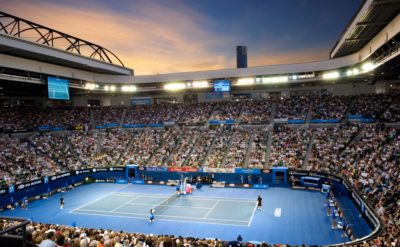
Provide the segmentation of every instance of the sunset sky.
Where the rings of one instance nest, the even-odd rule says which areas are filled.
[[[236,66],[235,46],[245,44],[248,48],[248,61],[249,67],[273,64],[294,63],[327,59],[331,49],[360,5],[363,0],[178,0],[161,0],[157,1],[145,0],[33,0],[27,1],[1,0],[0,10],[32,21],[89,41],[105,47],[112,51],[123,61],[126,66],[134,69],[136,75],[231,68]]]

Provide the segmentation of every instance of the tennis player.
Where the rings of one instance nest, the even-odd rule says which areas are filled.
[[[63,209],[64,207],[65,202],[64,199],[63,194],[60,199],[60,209]]]
[[[154,213],[154,209],[151,209],[150,211],[150,215],[149,222],[151,222],[151,223],[155,221]]]
[[[257,210],[261,210],[262,204],[262,198],[259,194],[257,200]]]

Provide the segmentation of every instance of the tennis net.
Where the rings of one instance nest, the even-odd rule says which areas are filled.
[[[157,204],[154,208],[153,206],[154,214],[160,214],[160,211],[166,208],[166,206],[170,204],[172,202],[178,198],[178,195],[174,193],[173,195],[168,198],[164,200],[161,203]]]

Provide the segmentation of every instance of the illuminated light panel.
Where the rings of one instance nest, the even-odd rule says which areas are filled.
[[[331,72],[328,72],[323,74],[322,77],[324,79],[329,80],[339,78],[340,75],[339,72],[335,71]]]
[[[105,87],[104,85],[104,90],[107,91],[111,90],[110,89],[110,88],[107,84]]]
[[[205,88],[209,86],[208,82],[206,81],[193,81],[192,84],[193,88]]]
[[[85,89],[92,90],[93,90],[99,87],[97,84],[93,83],[86,83],[85,85]]]
[[[137,87],[133,85],[128,85],[130,86],[124,85],[126,86],[122,86],[121,89],[122,92],[133,92],[137,91]]]
[[[116,86],[112,85],[110,87],[110,91],[116,91]]]
[[[361,66],[363,67],[361,67],[364,72],[368,72],[373,70],[375,69],[375,65],[373,63],[369,62],[365,63]]]
[[[278,76],[274,77],[266,77],[262,78],[262,82],[265,84],[272,83],[283,83],[288,82],[289,77],[287,76]]]
[[[171,83],[164,85],[164,89],[170,91],[174,91],[181,90],[186,88],[185,83]]]
[[[356,68],[352,69],[347,70],[346,74],[347,76],[358,75],[360,71]]]
[[[253,78],[240,78],[242,79],[238,79],[237,84],[238,85],[253,85],[255,83],[255,79]]]

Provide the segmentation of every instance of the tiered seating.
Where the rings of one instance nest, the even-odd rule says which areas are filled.
[[[115,165],[121,155],[128,148],[128,144],[132,137],[131,132],[120,129],[111,129],[106,131],[106,132],[101,140],[101,150],[99,156],[103,157],[98,162],[98,166],[102,166]]]
[[[384,113],[382,117],[382,119],[384,122],[393,123],[399,123],[400,121],[400,98],[397,98]]]
[[[57,163],[64,171],[80,169],[81,165],[80,161],[78,159],[74,153],[76,151],[71,150],[70,146],[66,144],[66,142],[62,136],[58,134],[48,133],[44,133],[39,135],[35,135],[32,139],[31,143],[35,147],[44,155],[48,155],[51,159],[57,162]]]
[[[165,161],[170,155],[172,151],[178,143],[179,137],[181,133],[179,129],[173,129],[163,133],[162,142],[160,146],[158,148],[153,154],[147,164],[151,166],[163,166]]]
[[[315,129],[315,137],[307,167],[307,169],[312,170],[323,170],[328,171],[335,166],[338,161],[338,155],[345,147],[349,143],[351,139],[355,137],[359,130],[358,125],[351,125],[349,126],[337,127],[329,129],[325,128]]]
[[[232,102],[220,102],[215,104],[214,111],[212,118],[214,120],[221,120],[234,119],[238,119],[241,111],[242,102],[236,101]]]
[[[195,145],[192,149],[187,162],[187,165],[190,166],[196,167],[201,165],[203,161],[206,157],[208,149],[210,148],[214,138],[216,134],[214,131],[206,131],[201,134],[201,135]]]
[[[311,130],[304,130],[292,129],[285,126],[279,126],[281,127],[276,127],[273,136],[273,142],[271,148],[271,152],[269,162],[270,166],[281,165],[286,166],[292,168],[301,168],[307,151],[307,148],[311,138]]]
[[[156,108],[151,105],[139,105],[130,107],[126,110],[126,114],[124,120],[124,124],[146,124],[150,123],[150,119],[151,120],[154,113],[155,109]]]
[[[204,125],[205,123],[209,118],[211,114],[214,107],[214,104],[210,103],[200,103],[196,104],[191,104],[186,106],[186,110],[182,115],[179,121],[180,124],[188,126],[195,126]]]
[[[228,132],[218,132],[216,136],[212,147],[211,152],[207,158],[206,159],[205,166],[210,167],[221,167],[224,156],[226,153],[230,139],[232,135],[232,133]]]
[[[122,115],[124,108],[122,107],[107,106],[105,107],[96,107],[92,109],[94,116],[94,120],[96,125],[100,125],[113,123],[118,124],[120,123]]]
[[[14,131],[30,129],[34,126],[33,122],[33,118],[34,119],[32,114],[37,110],[37,108],[28,106],[15,106],[11,107],[2,107],[1,109],[0,122],[0,129],[4,131]]]
[[[83,166],[88,167],[96,167],[96,161],[104,157],[103,156],[97,156],[97,149],[97,132],[91,133],[86,133],[78,131],[76,131],[71,133],[67,137],[70,142],[78,155],[80,160],[82,161]]]
[[[235,131],[232,135],[233,140],[231,146],[228,151],[227,156],[225,167],[243,167],[244,165],[245,160],[248,148],[249,148],[250,135],[250,131]]]
[[[383,95],[377,94],[369,94],[367,95],[360,95],[355,98],[355,102],[349,110],[349,114],[354,115],[360,115],[366,118],[374,118],[374,119],[378,118],[380,113],[385,110],[392,100],[392,95],[387,94]]]
[[[18,183],[25,182],[41,178],[44,176],[49,176],[62,171],[62,169],[48,156],[43,154],[37,153],[34,147],[30,145],[29,141],[27,139],[17,138],[0,138],[0,148],[1,152],[0,159],[0,183],[4,184],[7,183]]]
[[[155,105],[155,111],[150,121],[151,123],[176,122],[179,120],[185,110],[185,108],[183,104],[158,104],[160,105]]]
[[[266,148],[267,150],[266,144],[267,146],[268,133],[263,131],[256,131],[253,138],[253,141],[250,148],[251,148],[248,167],[253,168],[263,168],[264,165],[266,161]]]
[[[182,130],[184,133],[175,148],[171,154],[171,158],[169,162],[168,161],[168,165],[177,166],[182,166],[189,156],[189,154],[197,140],[198,140],[201,134],[202,133],[198,130],[184,129],[186,130]]]
[[[275,114],[274,118],[279,119],[301,119],[305,120],[307,116],[308,111],[310,107],[311,98],[305,97],[291,97],[289,98],[282,98],[278,100],[277,99],[276,106]]]
[[[240,118],[240,123],[243,124],[267,124],[270,122],[271,110],[271,102],[267,101],[255,100],[249,100],[247,101],[241,101],[242,106],[242,112]]]
[[[90,118],[91,110],[93,108],[87,107],[75,107],[71,109],[61,109],[59,112],[59,116],[61,120],[62,125],[66,128],[69,129],[74,129],[77,127],[83,129],[84,125],[89,126],[90,122]]]
[[[163,141],[168,134],[168,133],[161,130],[150,130],[148,131],[144,131],[134,137],[134,141],[126,154],[124,154],[121,160],[124,163],[143,165],[146,165],[147,162]],[[151,165],[156,165],[154,164],[148,164]]]
[[[312,115],[312,119],[343,119],[346,111],[352,100],[352,97],[342,96],[321,96],[323,97],[316,98],[312,104],[312,108],[313,110]]]

